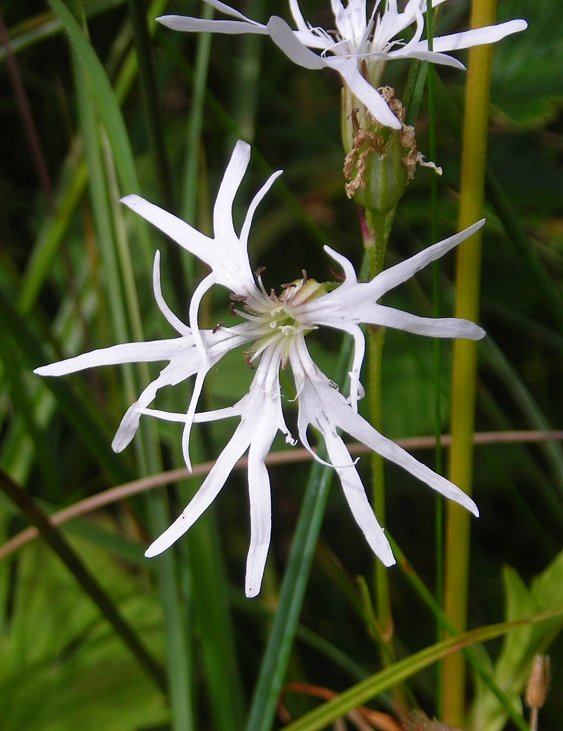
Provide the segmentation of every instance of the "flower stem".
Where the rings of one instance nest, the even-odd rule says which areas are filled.
[[[390,211],[383,213],[365,209],[364,244],[368,257],[368,281],[383,271],[385,254],[396,209]],[[390,597],[388,569],[379,561],[375,562],[375,590],[378,621],[382,645],[381,650],[382,661],[385,666],[393,663],[395,658],[393,644],[394,631]],[[385,335],[385,328],[369,327],[368,332],[369,380],[368,387],[370,422],[379,431],[382,427],[381,391],[382,379],[382,358]],[[374,511],[380,524],[385,526],[385,494],[383,458],[373,451],[371,455],[372,495]],[[398,706],[402,705],[402,693],[397,691],[396,700]]]
[[[443,369],[442,342],[441,338],[434,338],[433,345],[434,400],[434,430],[435,438],[434,461],[436,473],[443,474],[443,451],[441,442],[442,422],[442,373]],[[435,498],[435,593],[437,601],[442,605],[444,596],[444,500],[438,493]],[[437,161],[436,90],[436,72],[433,64],[427,63],[427,81],[429,128],[429,153],[431,161]],[[440,261],[433,261],[432,266],[432,317],[440,318],[442,313],[442,296],[440,278],[441,270]],[[438,179],[436,175],[430,175],[431,242],[438,241]],[[438,11],[430,3],[427,8],[426,19],[429,50],[433,50],[433,41]],[[436,669],[437,688],[442,686],[442,664],[437,664]],[[443,624],[437,618],[436,631],[436,640],[440,640],[444,629]]]
[[[482,216],[484,196],[488,116],[492,54],[492,46],[480,46],[469,50],[468,76],[465,97],[465,112],[463,134],[460,207],[458,225],[461,230]],[[477,355],[476,343],[466,340],[455,340],[453,352],[452,402],[452,442],[449,473],[450,479],[468,494],[472,492],[474,415],[475,403]],[[447,504],[446,542],[445,611],[449,620],[459,632],[466,628],[467,609],[469,553],[469,514],[457,505]],[[478,320],[479,307],[481,238],[477,233],[460,246],[457,253],[456,288],[456,317]],[[462,727],[464,716],[465,663],[462,653],[455,653],[445,659],[442,706],[444,723]],[[474,0],[472,7],[471,28],[477,28],[495,23],[496,0]]]

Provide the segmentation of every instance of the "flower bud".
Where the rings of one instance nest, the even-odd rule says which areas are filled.
[[[549,688],[550,678],[550,658],[546,655],[535,655],[526,690],[526,704],[531,708],[540,709],[544,705]]]
[[[378,90],[402,125],[402,130],[391,129],[376,122],[369,112],[347,89],[343,89],[342,129],[343,143],[347,153],[344,164],[345,187],[347,195],[363,208],[381,214],[394,210],[413,176],[417,164],[433,167],[439,175],[442,171],[432,163],[424,163],[423,158],[417,150],[414,127],[403,124],[405,109],[392,88],[387,86]]]

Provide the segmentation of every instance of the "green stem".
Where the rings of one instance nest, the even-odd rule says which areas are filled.
[[[465,97],[465,113],[463,135],[460,207],[458,225],[461,230],[482,217],[484,198],[488,115],[492,58],[492,46],[473,47],[469,52],[468,75]],[[473,442],[477,357],[476,343],[468,340],[455,340],[453,352],[452,402],[452,440],[449,475],[450,479],[469,495],[472,491],[473,463]],[[467,621],[470,519],[468,512],[449,502],[447,509],[445,593],[444,605],[446,614],[453,625],[461,632],[465,629]],[[456,317],[477,321],[479,312],[481,237],[477,234],[460,246],[457,253],[456,296]],[[442,698],[443,722],[455,726],[462,726],[464,721],[465,683],[465,666],[463,654],[457,652],[444,660],[444,681]],[[471,28],[494,24],[496,12],[496,0],[474,0],[472,7]]]
[[[389,579],[389,570],[377,559],[375,565],[375,590],[378,622],[380,633],[382,663],[386,667],[394,662],[395,656],[393,644],[394,626],[391,605]],[[368,281],[383,271],[386,250],[395,213],[395,208],[388,212],[382,214],[372,210],[366,210],[365,214],[367,233],[364,237],[364,243],[368,256]],[[369,327],[368,333],[369,375],[368,389],[370,416],[371,423],[378,432],[382,430],[381,390],[382,384],[382,359],[385,336],[385,328]],[[385,526],[385,502],[384,461],[382,457],[373,451],[371,457],[372,479],[372,495],[374,510],[379,523]],[[395,700],[399,708],[404,707],[404,697],[402,692],[397,690]]]
[[[441,440],[442,422],[442,340],[434,337],[433,346],[434,401],[434,430],[435,440],[434,459],[436,472],[443,475],[443,452]],[[435,500],[435,575],[436,595],[438,602],[443,603],[444,587],[444,499],[436,493]],[[428,80],[429,151],[430,159],[436,163],[438,159],[436,125],[436,74],[434,66],[427,62]],[[439,260],[432,263],[432,317],[440,318],[442,309],[442,298],[440,277],[441,267]],[[431,228],[431,242],[438,241],[438,177],[433,173],[430,177]],[[431,3],[427,6],[426,21],[429,50],[433,50],[433,42],[436,16],[436,12]],[[442,686],[442,666],[437,664],[437,688]],[[440,639],[444,628],[439,620],[436,625],[436,640]]]

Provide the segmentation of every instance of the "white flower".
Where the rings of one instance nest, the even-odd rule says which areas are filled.
[[[481,328],[465,320],[449,318],[435,319],[419,317],[379,304],[378,299],[467,238],[483,225],[483,221],[382,272],[369,282],[359,284],[352,263],[326,246],[326,251],[342,267],[346,280],[334,289],[303,276],[277,293],[266,291],[259,275],[253,276],[246,248],[251,218],[260,200],[279,173],[273,174],[252,201],[239,237],[235,232],[232,219],[232,203],[249,161],[250,147],[240,140],[236,145],[219,190],[214,209],[214,238],[206,237],[181,220],[137,196],[127,196],[123,202],[159,228],[187,250],[211,266],[211,272],[197,288],[190,307],[190,327],[184,323],[168,308],[161,293],[157,251],[153,281],[154,295],[160,310],[179,335],[167,340],[117,345],[36,369],[39,375],[58,376],[95,366],[134,362],[168,360],[168,364],[126,412],[112,445],[117,452],[125,447],[135,435],[141,414],[183,423],[183,450],[189,467],[189,435],[192,424],[233,417],[240,420],[229,442],[185,511],[147,550],[146,556],[159,555],[189,529],[220,492],[237,460],[248,450],[248,479],[250,499],[251,536],[246,575],[246,596],[254,596],[259,592],[270,540],[271,522],[270,484],[265,460],[278,430],[293,442],[283,418],[279,374],[281,368],[291,365],[297,392],[299,439],[318,461],[323,461],[310,446],[306,431],[312,426],[324,439],[328,462],[337,471],[349,506],[368,543],[385,565],[394,564],[391,548],[372,511],[356,467],[339,432],[339,428],[441,493],[478,515],[474,502],[448,480],[432,471],[393,442],[380,434],[357,411],[357,402],[363,393],[359,380],[365,345],[360,323],[396,328],[422,335],[479,339],[485,334]],[[248,393],[236,405],[210,412],[197,412],[197,402],[206,373],[224,354],[244,344],[247,361],[258,366]],[[323,325],[350,333],[355,341],[348,399],[342,394],[312,360],[305,342],[306,335]],[[225,286],[240,308],[233,311],[245,321],[237,326],[199,331],[196,312],[203,291],[215,283]],[[176,384],[195,375],[193,394],[186,411],[175,413],[147,408],[161,387]]]
[[[518,19],[499,24],[434,38],[432,51],[428,50],[428,39],[422,39],[427,0],[409,0],[401,13],[396,0],[375,0],[371,14],[367,13],[366,0],[349,0],[345,7],[340,0],[330,0],[336,29],[330,30],[314,27],[305,21],[297,0],[289,0],[290,11],[296,26],[295,31],[281,18],[273,15],[266,25],[255,22],[219,0],[204,0],[207,4],[237,20],[209,20],[173,15],[162,16],[156,20],[168,27],[180,31],[208,31],[231,34],[247,33],[269,35],[284,53],[297,64],[309,69],[332,68],[340,74],[344,84],[367,108],[375,119],[384,126],[400,129],[401,124],[377,90],[385,62],[397,59],[416,59],[463,69],[463,64],[445,52],[496,42],[510,34],[524,30],[528,26],[524,20]],[[414,23],[411,39],[405,42],[401,34]],[[433,8],[445,0],[433,0]]]

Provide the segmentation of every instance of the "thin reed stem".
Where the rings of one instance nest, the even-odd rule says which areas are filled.
[[[443,475],[443,451],[440,437],[442,421],[442,373],[443,367],[442,340],[434,337],[433,346],[434,409],[434,433],[436,438],[434,452],[434,464],[436,472]],[[444,592],[444,499],[437,493],[435,499],[435,523],[434,527],[435,543],[435,592],[437,601],[442,604]],[[427,71],[429,134],[429,149],[430,159],[435,163],[438,159],[436,125],[436,73],[433,64],[427,63]],[[442,312],[441,272],[440,260],[432,262],[432,315],[438,319]],[[438,240],[438,179],[434,173],[430,178],[431,238],[432,243]],[[427,8],[426,21],[429,50],[433,50],[433,41],[437,16],[437,12],[430,3]],[[444,627],[437,616],[436,631],[436,639],[440,640]],[[442,667],[440,663],[436,667],[438,689],[442,684]]]
[[[483,216],[487,141],[487,130],[492,59],[492,46],[482,46],[470,49],[465,100],[465,113],[463,131],[460,208],[458,222],[459,229],[463,229]],[[452,443],[449,472],[450,479],[469,495],[472,491],[473,465],[473,441],[477,361],[477,348],[474,341],[455,340],[453,352],[452,401],[451,421],[452,425]],[[467,623],[467,608],[469,569],[470,514],[455,504],[447,504],[445,588],[444,601],[446,615],[458,631],[463,631]],[[481,237],[478,233],[458,247],[456,266],[456,317],[478,321],[480,288]],[[459,651],[445,659],[442,698],[443,722],[455,726],[463,726],[465,699],[465,659]],[[472,5],[471,28],[494,24],[496,12],[496,0],[474,0]]]

